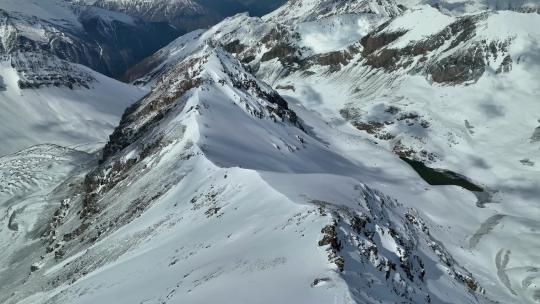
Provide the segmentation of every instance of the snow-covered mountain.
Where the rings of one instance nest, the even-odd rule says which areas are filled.
[[[540,1],[536,0],[396,0],[401,4],[410,7],[415,5],[426,4],[435,6],[447,12],[458,15],[466,13],[476,12],[482,10],[511,10],[523,12],[538,12],[540,7]]]
[[[485,303],[482,289],[471,274],[452,258],[441,243],[434,239],[418,213],[392,198],[362,183],[364,166],[336,152],[313,132],[311,123],[324,124],[314,115],[299,116],[279,94],[247,72],[238,61],[218,47],[207,45],[171,68],[155,86],[151,94],[129,109],[105,148],[99,165],[85,175],[72,173],[71,183],[58,186],[48,198],[63,201],[57,208],[45,212],[54,214],[50,225],[27,229],[29,220],[21,204],[12,207],[11,225],[34,236],[44,247],[20,259],[15,259],[2,276],[11,279],[1,284],[14,291],[1,300],[15,303],[39,290],[48,295],[26,298],[27,303],[92,303],[112,297],[119,303],[188,301],[192,302],[221,300],[230,291],[249,281],[250,288],[236,289],[236,296],[247,302],[274,303],[292,301],[299,303],[395,301],[444,303],[447,293],[457,302]],[[121,290],[133,290],[120,297],[118,288],[102,289],[98,286],[114,286],[121,282]],[[31,274],[17,272],[24,264],[31,268]]]
[[[93,7],[79,6],[61,0],[29,1],[6,0],[0,3],[0,104],[0,135],[4,144],[0,149],[0,155],[14,152],[34,144],[51,143],[71,146],[104,141],[117,123],[125,108],[144,95],[145,91],[108,78],[94,71],[118,77],[129,67],[175,37],[177,32],[168,25],[151,24],[125,15]]]
[[[294,22],[300,22],[311,21],[335,15],[356,14],[360,13],[381,15],[384,16],[397,16],[400,12],[401,8],[395,0],[371,0],[349,1],[317,0],[294,0],[288,2],[284,5],[268,15],[267,18],[276,21],[289,23]]]
[[[19,75],[17,70],[10,65],[10,61],[4,61],[0,63],[0,78],[4,87],[0,91],[0,137],[3,143],[0,149],[0,155],[12,153],[36,144],[50,143],[90,150],[103,145],[110,133],[118,122],[125,108],[140,99],[147,92],[142,89],[132,87],[97,73],[83,66],[71,64],[64,61],[47,60],[46,62],[54,66],[54,73],[60,69],[62,73],[69,73],[65,80],[73,88],[51,85],[44,85],[39,88],[24,88],[24,78]],[[50,79],[50,75],[46,69],[40,69],[40,77]],[[77,75],[83,83],[75,83]],[[55,83],[63,80],[53,79]]]
[[[538,303],[540,270],[539,174],[540,124],[538,97],[540,15],[530,9],[468,6],[447,0],[443,5],[427,5],[413,1],[293,1],[263,18],[243,14],[230,17],[207,30],[198,30],[182,36],[129,70],[126,79],[151,91],[127,110],[99,155],[51,145],[38,146],[0,159],[0,245],[4,254],[0,259],[0,302],[5,303],[350,303]]]
[[[187,31],[199,28],[205,27],[209,24],[219,21],[219,16],[193,0],[157,0],[153,1],[137,0],[96,0],[93,5],[116,11],[120,11],[130,15],[137,16],[146,20],[161,22],[169,22],[178,28]]]
[[[63,60],[85,65],[97,71],[113,77],[121,76],[126,69],[169,42],[177,36],[178,32],[166,24],[155,24],[147,23],[129,16],[89,6],[76,5],[60,0],[48,0],[39,2],[6,0],[0,3],[0,10],[2,10],[2,53],[12,54],[18,52],[51,54]]]
[[[151,1],[143,0],[80,0],[95,6],[126,13],[129,15],[136,16],[148,21],[159,22],[167,22],[184,31],[189,31],[201,28],[206,28],[220,21],[227,16],[242,12],[248,12],[252,14],[263,14],[278,6],[284,2],[284,0],[255,1],[245,0],[155,0]]]

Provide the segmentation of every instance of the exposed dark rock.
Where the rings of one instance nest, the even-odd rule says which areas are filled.
[[[513,60],[512,59],[510,55],[507,55],[503,60],[496,72],[498,74],[503,73],[507,73],[511,71],[512,69]]]
[[[384,124],[379,122],[371,121],[369,122],[352,122],[353,126],[354,126],[359,130],[365,131],[369,134],[376,134],[380,132],[384,127]]]
[[[362,53],[365,58],[376,51],[381,49],[399,38],[406,34],[406,31],[393,32],[389,33],[381,33],[380,31],[390,24],[389,23],[385,23],[372,33],[365,36],[359,41],[363,47],[363,51]]]
[[[524,159],[520,160],[520,162],[521,164],[527,166],[532,167],[536,164],[534,162],[529,159]]]
[[[531,137],[531,143],[533,143],[540,142],[540,127],[537,127],[534,131]]]
[[[32,264],[30,267],[30,271],[33,272],[38,271],[40,268],[40,266],[36,264]]]
[[[289,44],[283,43],[274,46],[267,52],[263,54],[262,58],[261,56],[261,61],[264,62],[277,58],[278,59],[282,62],[289,63],[294,61],[295,60],[295,56],[297,49],[293,46]]]
[[[235,40],[222,46],[223,48],[223,49],[232,54],[241,53],[246,49],[246,46],[240,43],[239,39]]]
[[[314,280],[311,285],[311,287],[315,287],[321,284],[322,283],[328,282],[332,280],[331,279],[326,277],[324,278],[318,278],[314,279]]]
[[[295,90],[296,92],[296,89],[294,85],[278,85],[276,88],[276,89],[281,90],[290,90],[294,92]]]
[[[429,67],[427,71],[431,76],[432,80],[439,83],[463,83],[469,81],[476,81],[482,76],[486,68],[483,51],[479,48],[472,48],[460,53],[451,55],[440,60]]]
[[[323,237],[318,243],[319,246],[329,246],[327,250],[328,252],[328,257],[329,261],[335,264],[340,272],[344,271],[345,262],[344,258],[337,254],[342,250],[342,245],[338,237],[336,229],[337,227],[337,222],[334,221],[333,224],[325,226],[321,231]]]
[[[336,72],[341,70],[342,66],[346,66],[353,59],[355,54],[360,51],[355,47],[351,47],[346,50],[337,51],[315,55],[302,60],[301,64],[303,69],[306,69],[314,65],[327,66],[329,67],[329,72]]]
[[[211,207],[213,208],[209,208],[205,213],[205,214],[207,217],[211,217],[217,214],[221,209],[220,207]]]
[[[178,86],[174,96],[164,94],[159,98],[152,96],[147,98],[153,98],[151,102],[140,108],[140,105],[146,103],[146,98],[133,105],[125,111],[119,125],[109,137],[109,140],[103,150],[101,162],[103,163],[113,155],[128,146],[150,130],[156,124],[160,121],[178,98],[191,89],[202,84],[201,78],[194,78],[186,77]],[[131,123],[136,120],[135,111],[139,119],[144,116],[153,115],[151,119],[147,120],[142,126],[135,129],[131,128]]]
[[[288,104],[278,93],[274,91],[268,92],[262,89],[257,83],[257,82],[251,79],[245,79],[241,80],[237,79],[238,78],[231,74],[229,75],[234,87],[244,90],[248,92],[253,92],[257,96],[275,105],[274,107],[267,107],[267,109],[270,113],[274,114],[280,118],[284,121],[285,119],[302,130],[304,131],[304,129],[298,118],[296,113],[288,108]],[[254,113],[255,115],[260,117],[261,113]]]
[[[58,249],[60,250],[55,251],[55,259],[58,260],[62,259],[65,255],[65,253],[62,249]]]
[[[487,13],[462,17],[438,33],[419,41],[415,41],[402,48],[393,48],[388,46],[407,32],[385,32],[388,23],[382,25],[372,33],[362,38],[361,43],[363,47],[364,64],[379,69],[390,71],[403,68],[413,73],[421,73],[429,75],[431,80],[438,83],[451,84],[461,84],[477,81],[485,72],[488,60],[492,57],[496,58],[498,54],[506,52],[507,42],[493,42],[477,41],[469,43],[476,35],[476,24],[487,17]],[[508,70],[511,65],[511,60],[508,56],[501,67],[501,71]],[[432,55],[434,51],[445,52],[445,56]],[[412,66],[416,56],[421,56],[416,65]],[[447,45],[444,50],[442,48]]]
[[[335,250],[339,251],[341,247],[341,245],[337,237],[336,229],[336,225],[329,225],[324,227],[321,231],[322,234],[323,232],[323,237],[324,238],[319,241],[319,246],[323,246],[330,245],[331,248]]]
[[[391,113],[389,114],[395,115],[401,111],[400,108],[399,108],[395,106],[389,106],[387,108],[386,106],[385,112],[387,113]]]
[[[181,33],[165,23],[147,23],[136,19],[134,24],[124,22],[119,19],[105,20],[101,17],[103,13],[95,8],[85,7],[78,7],[76,12],[83,27],[79,29],[63,27],[48,21],[22,15],[12,15],[0,9],[0,23],[8,29],[9,34],[0,41],[0,54],[8,54],[12,59],[12,66],[22,75],[19,85],[22,89],[37,88],[44,86],[66,86],[71,88],[79,86],[88,87],[92,79],[88,79],[88,74],[70,67],[66,62],[82,64],[108,76],[119,77],[131,66],[153,53],[180,35]],[[20,26],[32,26],[40,28],[43,32],[43,39],[33,40],[20,33]]]

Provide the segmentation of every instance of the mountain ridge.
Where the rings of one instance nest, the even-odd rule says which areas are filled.
[[[129,286],[139,281],[112,274],[85,278],[85,273],[101,268],[101,262],[88,263],[98,256],[114,260],[138,246],[127,231],[134,229],[146,221],[153,222],[152,229],[165,233],[185,227],[184,219],[202,231],[214,231],[202,249],[223,248],[223,258],[205,267],[207,254],[203,253],[190,263],[199,265],[176,283],[175,276],[164,275],[156,289],[161,290],[167,285],[168,296],[154,296],[167,302],[179,297],[192,301],[211,294],[217,296],[223,292],[223,287],[213,285],[199,291],[198,286],[216,280],[227,286],[226,277],[241,275],[261,283],[267,273],[281,274],[289,268],[296,269],[283,296],[294,292],[299,302],[336,298],[335,290],[351,290],[339,296],[342,301],[372,301],[374,296],[379,299],[443,303],[436,289],[425,288],[424,279],[442,288],[454,281],[453,298],[482,303],[486,301],[470,294],[469,289],[481,291],[473,277],[453,260],[440,244],[434,243],[418,214],[391,198],[358,182],[355,165],[306,132],[297,117],[272,89],[249,75],[238,61],[220,49],[207,44],[201,51],[191,55],[169,70],[149,95],[126,114],[116,134],[128,134],[126,144],[118,144],[118,137],[113,135],[99,165],[77,181],[78,187],[62,187],[55,189],[66,201],[59,209],[52,225],[40,234],[51,250],[35,253],[43,256],[26,286],[30,287],[42,280],[40,274],[53,275],[52,288],[70,280],[76,286],[92,285],[92,278],[112,282],[120,279]],[[183,249],[178,249],[171,261],[162,265],[159,259],[146,260],[143,255],[135,255],[116,265],[130,265],[129,272],[138,271],[141,259],[167,272],[182,264]],[[271,248],[268,256],[253,250],[240,253],[233,248],[248,246],[253,242],[260,246],[280,235],[280,231],[288,231],[285,246]],[[83,303],[93,301],[93,294],[78,295],[69,291],[56,294],[50,301]],[[269,223],[256,216],[253,220],[239,221],[236,214],[260,214],[269,214]],[[255,228],[256,238],[241,232],[262,221],[272,228]],[[243,195],[261,195],[266,198],[247,205]],[[362,274],[357,263],[368,269],[375,278],[359,280]],[[446,263],[447,270],[441,271],[429,265],[435,261]],[[126,238],[120,246],[112,250],[109,240]],[[148,249],[151,256],[160,252],[154,248],[169,248],[169,242]],[[310,266],[304,263],[290,264],[299,258],[317,262]],[[244,290],[240,291],[248,300],[260,297]],[[224,134],[231,118],[236,127]],[[122,298],[127,303],[137,298],[136,294]],[[274,287],[259,288],[264,293],[272,292]],[[330,179],[338,188],[324,186]],[[366,289],[375,292],[376,296],[365,295]],[[178,193],[185,193],[186,198],[178,201]],[[67,257],[62,267],[53,266]],[[310,197],[301,197],[305,190],[311,193]],[[237,191],[245,187],[259,191]],[[246,267],[260,270],[245,273]],[[237,256],[230,261],[230,250]],[[198,187],[195,193],[185,188]],[[305,250],[295,247],[299,241]],[[20,290],[22,296],[32,291]],[[255,262],[252,254],[260,256]],[[290,183],[301,188],[292,189]],[[298,257],[298,249],[305,253]],[[310,184],[318,185],[315,191]],[[268,297],[269,303],[276,299]]]
[[[119,303],[283,302],[314,303],[534,303],[538,301],[539,266],[538,181],[537,101],[538,50],[540,16],[531,10],[488,10],[468,7],[465,11],[452,0],[441,6],[404,4],[400,1],[302,1],[293,1],[267,16],[234,15],[211,27],[184,35],[131,69],[124,77],[145,92],[125,112],[102,150],[89,154],[51,145],[39,146],[0,159],[0,228],[0,247],[6,252],[0,259],[0,301],[8,303],[93,303],[113,299]],[[8,91],[16,81],[6,76]],[[47,173],[45,160],[50,158],[51,172]]]

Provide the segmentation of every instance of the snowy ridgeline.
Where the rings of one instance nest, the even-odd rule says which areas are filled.
[[[2,62],[0,66],[0,73],[4,87],[0,92],[0,135],[2,142],[0,149],[0,156],[12,153],[33,145],[45,143],[54,143],[90,151],[102,146],[118,122],[125,108],[142,97],[147,91],[117,81],[97,73],[85,67],[76,65],[77,70],[92,77],[94,81],[88,88],[46,87],[38,89],[20,89],[19,73],[6,62]]]
[[[75,4],[62,0],[47,0],[38,2],[6,0],[0,4],[0,10],[3,14],[0,20],[2,37],[0,41],[0,52],[3,60],[8,60],[20,72],[22,86],[35,88],[47,85],[64,86],[86,86],[92,81],[85,75],[80,75],[76,68],[69,68],[67,62],[82,64],[104,74],[114,77],[121,77],[126,69],[162,47],[181,33],[166,23],[152,23],[120,13],[93,6]]]
[[[179,63],[155,86],[154,91],[128,112],[106,148],[108,154],[85,176],[86,167],[72,174],[71,181],[56,187],[39,207],[53,219],[29,230],[28,235],[40,238],[44,248],[14,260],[4,272],[11,279],[1,283],[16,292],[3,297],[3,301],[16,302],[29,296],[23,303],[88,303],[111,298],[122,303],[146,301],[171,302],[179,300],[193,302],[222,299],[233,289],[247,302],[294,301],[300,303],[324,303],[336,299],[340,302],[363,302],[372,300],[443,303],[449,293],[456,302],[483,301],[482,288],[468,271],[461,267],[429,232],[430,228],[416,211],[362,183],[368,169],[358,162],[362,158],[348,159],[310,132],[273,90],[247,73],[241,65],[222,50],[208,47]],[[315,124],[324,125],[318,116],[305,112],[305,118]],[[22,212],[13,223],[32,221]],[[29,246],[23,239],[7,250]],[[178,78],[178,70],[186,73],[185,78]],[[31,296],[38,291],[48,296]],[[5,231],[4,238],[15,232]]]
[[[200,302],[290,303],[537,303],[540,278],[538,186],[538,91],[538,48],[540,15],[509,11],[481,13],[459,16],[462,6],[447,1],[441,10],[428,6],[400,7],[392,14],[387,13],[394,1],[301,1],[291,1],[286,7],[302,7],[302,11],[290,11],[288,26],[279,11],[262,18],[236,15],[211,28],[183,36],[130,70],[127,76],[136,83],[152,87],[151,92],[126,111],[99,158],[60,147],[42,146],[0,159],[0,191],[2,219],[0,242],[5,253],[0,263],[0,302],[15,303],[152,303]],[[449,169],[483,190],[475,193],[457,186],[429,186],[401,157],[422,161],[432,167]],[[9,93],[17,74],[6,65],[3,79]],[[98,79],[114,93],[120,85],[103,77]],[[122,85],[126,97],[131,87]]]
[[[103,76],[99,72],[118,77],[125,69],[172,39],[177,33],[168,26],[161,26],[145,23],[129,16],[93,7],[75,6],[65,1],[51,0],[37,2],[8,0],[0,3],[1,16],[0,21],[0,87],[0,135],[3,144],[0,148],[0,155],[5,155],[36,144],[51,143],[93,150],[103,145],[117,123],[125,108],[142,97],[146,91]]]

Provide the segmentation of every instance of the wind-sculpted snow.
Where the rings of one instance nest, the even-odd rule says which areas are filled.
[[[63,184],[67,185],[69,178],[74,174],[89,164],[94,159],[89,155],[82,152],[53,145],[39,145],[17,153],[0,158],[0,247],[3,253],[0,262],[3,266],[0,277],[1,286],[7,286],[16,276],[29,270],[27,263],[39,262],[39,260],[32,261],[26,260],[24,255],[18,255],[19,250],[29,245],[28,240],[39,237],[40,230],[46,226],[51,214],[51,210],[61,203],[49,199],[48,194],[56,187]],[[8,294],[2,290],[2,297]]]
[[[158,42],[162,37],[148,39],[157,28],[125,15],[91,7],[78,7],[64,1],[47,0],[42,2],[18,1],[20,5],[11,0],[0,3],[0,76],[2,80],[0,92],[0,135],[3,144],[0,148],[0,155],[12,153],[36,144],[51,143],[93,150],[102,145],[116,124],[125,108],[143,96],[146,92],[101,75],[90,68],[112,75],[121,74],[126,66],[147,55],[144,50],[160,47],[164,42]],[[162,27],[165,37],[168,32]]]
[[[352,1],[348,0],[335,1],[331,0],[291,0],[280,8],[265,16],[265,19],[274,21],[287,23],[312,21],[335,15],[360,14],[358,13],[369,14],[374,14],[382,16],[388,16],[392,17],[400,14],[401,10],[395,0],[379,0],[375,1],[371,0]]]
[[[0,54],[4,59],[16,54],[20,57],[27,57],[28,62],[33,62],[37,70],[47,62],[35,62],[36,57],[49,57],[49,61],[55,60],[57,64],[65,66],[67,62],[82,64],[107,75],[118,77],[131,65],[151,54],[156,50],[172,40],[179,33],[168,25],[147,23],[129,16],[89,6],[77,6],[64,1],[58,1],[48,0],[42,3],[30,3],[24,0],[22,5],[18,6],[10,1],[0,3],[1,44],[0,49]],[[58,67],[55,71],[42,75],[35,71],[36,77],[32,77],[26,85],[37,86],[45,85],[68,86],[87,85],[92,81],[78,76],[75,72]]]
[[[446,222],[455,230],[456,224],[463,226],[462,216],[473,212],[479,215],[462,228],[459,241],[449,243],[450,251],[474,273],[481,274],[480,285],[487,287],[486,294],[505,302],[534,303],[536,274],[539,242],[528,238],[515,243],[510,235],[522,230],[536,236],[538,210],[535,200],[540,177],[536,169],[538,144],[533,138],[538,125],[536,94],[539,86],[531,80],[538,78],[538,33],[535,29],[540,22],[537,14],[508,11],[470,13],[462,16],[456,8],[452,13],[427,6],[410,8],[391,20],[384,15],[337,15],[307,22],[292,21],[290,26],[276,24],[270,20],[238,16],[226,20],[207,31],[183,37],[152,58],[154,65],[149,76],[159,75],[169,64],[200,48],[203,41],[212,40],[247,64],[256,75],[272,84],[280,93],[318,113],[333,126],[346,133],[353,132],[343,125],[345,120],[372,142],[399,156],[413,158],[430,163],[431,167],[448,169],[458,173],[486,190],[482,193],[477,193],[470,206],[455,207],[457,199],[437,201],[447,211],[433,210],[422,205],[424,216],[437,223]],[[519,258],[512,252],[505,267],[516,270],[498,271],[497,257],[498,251],[518,245],[522,247]],[[358,39],[347,42],[324,32],[337,33],[342,29]],[[491,218],[502,218],[501,223],[492,226]],[[274,164],[266,166],[260,164],[257,169],[276,168]],[[455,216],[448,216],[449,209],[455,209]],[[358,20],[355,25],[347,20]],[[440,236],[447,240],[453,237]]]
[[[12,153],[36,144],[53,143],[61,145],[75,147],[89,151],[94,151],[104,144],[108,136],[120,119],[121,115],[125,108],[138,100],[147,93],[144,89],[135,88],[99,74],[83,66],[66,63],[49,66],[53,70],[65,67],[74,72],[65,77],[76,77],[81,74],[93,81],[85,87],[46,87],[21,89],[21,83],[27,83],[29,75],[23,72],[22,79],[16,68],[11,67],[10,62],[0,62],[0,74],[3,78],[4,84],[4,89],[0,91],[0,137],[2,141],[0,148],[0,155]],[[57,62],[46,56],[39,60],[39,64]],[[43,76],[48,69],[44,67],[34,70]],[[24,60],[20,63],[29,66],[29,62]]]
[[[186,34],[130,70],[126,78],[151,88],[150,93],[127,109],[96,162],[89,157],[79,169],[70,167],[72,158],[62,157],[68,168],[49,182],[39,166],[17,165],[32,149],[0,162],[24,177],[5,187],[6,193],[32,194],[33,184],[39,185],[41,205],[55,208],[32,209],[34,199],[8,201],[19,206],[4,217],[3,244],[17,240],[0,261],[0,303],[209,303],[538,303],[540,248],[538,150],[538,74],[538,14],[511,11],[459,13],[459,8],[421,6],[413,7],[411,1],[390,14],[388,9],[406,1],[308,1],[293,1],[265,18],[236,15],[211,28]],[[420,175],[408,164],[420,164],[434,172],[461,179],[474,187],[430,181],[430,173]],[[9,92],[16,74],[12,68],[2,80]]]
[[[48,197],[61,202],[49,225],[43,227],[34,241],[44,247],[16,260],[27,264],[32,273],[16,273],[3,290],[12,289],[14,293],[0,292],[5,303],[87,303],[114,298],[118,303],[151,302],[172,303],[180,299],[185,302],[214,301],[236,303],[240,298],[249,302],[271,303],[292,301],[296,303],[359,302],[395,301],[445,303],[448,293],[455,302],[486,302],[482,288],[471,273],[461,267],[429,232],[430,228],[417,212],[361,182],[369,171],[358,160],[345,157],[316,135],[312,126],[299,117],[279,94],[247,72],[239,61],[218,47],[206,45],[202,50],[187,57],[165,72],[148,96],[129,109],[108,144],[100,163],[88,172],[83,169],[67,185],[56,188]],[[323,124],[317,116],[306,112],[309,123]],[[234,289],[235,296],[224,297]]]
[[[536,0],[442,0],[438,1],[426,0],[398,0],[397,2],[408,7],[412,7],[416,5],[425,4],[434,5],[447,13],[454,15],[461,15],[471,13],[475,13],[488,10],[494,11],[501,10],[499,11],[509,10],[527,13],[535,13],[539,12],[540,5],[540,1]]]

